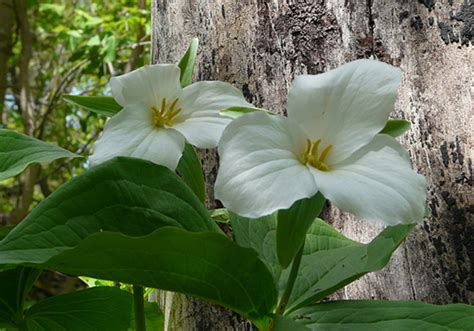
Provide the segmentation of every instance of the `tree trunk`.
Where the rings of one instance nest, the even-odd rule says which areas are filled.
[[[13,0],[0,0],[0,123],[3,123],[3,113],[5,93],[7,88],[7,83],[8,61],[10,57],[13,44],[13,29],[15,21],[15,17]]]
[[[474,5],[472,0],[393,1],[385,0],[328,0],[324,1],[256,0],[235,1],[153,0],[152,62],[176,62],[192,37],[198,36],[201,43],[195,75],[196,80],[219,79],[240,86],[249,102],[284,115],[288,88],[295,75],[305,73],[318,74],[357,58],[373,58],[400,67],[403,73],[402,84],[393,116],[410,120],[413,128],[400,139],[410,152],[415,168],[427,177],[430,217],[423,226],[419,226],[394,256],[390,265],[382,272],[370,274],[336,294],[334,298],[404,299],[438,303],[465,302],[474,304],[474,221],[472,217],[472,164],[469,151],[472,101],[470,89],[474,59],[472,51]],[[348,236],[359,241],[368,241],[382,229],[357,220],[330,207],[323,216]],[[173,321],[185,321],[190,329],[201,329],[195,319],[201,319],[204,308],[180,300],[178,305],[165,307],[174,320],[169,321],[169,329],[182,329]],[[208,187],[211,194],[217,168],[215,151],[205,152]],[[222,319],[210,308],[206,308],[206,330]],[[229,323],[229,329],[238,327]]]

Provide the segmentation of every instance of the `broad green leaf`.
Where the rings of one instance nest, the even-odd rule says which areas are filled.
[[[414,225],[400,225],[386,228],[370,244],[363,244],[348,239],[322,220],[316,219],[310,228],[307,235],[300,268],[294,288],[287,307],[287,312],[292,311],[300,307],[320,300],[367,273],[382,269],[388,262],[392,254],[409,232],[413,229]],[[257,219],[249,219],[231,213],[231,223],[236,242],[243,247],[253,248],[271,271],[279,290],[280,296],[283,292],[289,275],[289,269],[282,271],[276,255],[276,230],[277,226],[276,215],[272,215]]]
[[[161,227],[168,226],[182,227],[191,231],[220,231],[201,202],[178,176],[165,167],[140,159],[120,157],[96,166],[84,174],[76,177],[61,187],[43,201],[17,226],[0,243],[0,264],[16,264],[24,262],[41,263],[65,250],[73,248],[85,238],[97,232],[108,231],[118,232],[132,236],[140,236],[148,234]]]
[[[322,331],[327,330],[349,331],[410,330],[442,331],[455,330],[474,330],[474,306],[461,304],[445,305],[434,305],[411,301],[334,301],[305,307],[291,314],[298,322],[304,324],[312,330]]]
[[[13,228],[13,226],[0,226],[0,240],[4,238]]]
[[[385,126],[380,133],[383,133],[389,135],[393,137],[397,137],[403,134],[408,130],[409,130],[411,126],[411,122],[401,119],[389,119],[386,124]]]
[[[112,117],[123,108],[117,103],[113,97],[101,96],[83,96],[67,95],[63,95],[63,99],[69,103],[80,107],[85,109],[108,117]]]
[[[109,279],[193,295],[224,306],[241,314],[257,324],[267,323],[271,319],[267,315],[271,313],[276,304],[277,293],[270,273],[254,251],[241,247],[221,234],[209,232],[196,233],[173,227],[165,227],[143,237],[132,237],[117,233],[105,232],[92,235],[81,242],[76,248],[65,251],[40,266],[74,275],[82,275],[104,279]]]
[[[156,331],[164,331],[164,316],[156,302],[150,302],[144,301],[145,322],[147,330]],[[135,316],[133,312],[132,312],[130,324],[128,331],[135,331],[136,329]]]
[[[187,143],[186,143],[184,151],[182,156],[179,162],[176,170],[177,172],[185,182],[202,202],[206,201],[205,200],[205,192],[204,175],[203,177],[201,162],[193,146]]]
[[[180,78],[181,86],[184,88],[192,83],[193,71],[194,69],[197,52],[199,42],[199,38],[193,38],[187,50],[181,59],[178,65],[181,70]]]
[[[26,297],[34,282],[42,270],[25,267],[18,267],[16,268],[0,272],[0,328],[3,324],[7,324],[11,326],[20,324],[23,314],[23,304]]]
[[[222,116],[224,116],[229,117],[234,119],[238,118],[243,115],[256,111],[263,111],[268,112],[270,115],[271,113],[266,110],[261,108],[245,107],[238,106],[234,106],[222,110],[218,113]]]
[[[28,331],[79,331],[90,330],[113,331],[128,330],[130,322],[132,307],[132,297],[129,293],[113,287],[95,287],[72,293],[49,298],[34,305],[25,313],[25,323]]]
[[[27,166],[33,163],[37,163],[50,162],[62,158],[68,158],[81,157],[55,145],[6,129],[0,129],[0,180],[3,180],[21,173]]]
[[[273,331],[311,331],[308,327],[301,323],[299,323],[292,319],[291,318],[280,315],[274,315],[273,320],[273,325],[271,329]]]
[[[302,246],[306,237],[306,233],[316,217],[318,216],[324,206],[325,198],[321,193],[318,193],[311,198],[307,198],[296,201],[289,209],[278,211],[277,218],[278,222],[277,229],[277,253],[278,259],[283,268],[287,268]]]
[[[392,254],[414,227],[415,225],[411,224],[388,227],[368,244],[362,244],[348,239],[324,222],[320,220],[315,222],[308,236],[299,274],[286,311],[291,311],[297,308],[320,300],[369,272],[380,270],[388,263]]]
[[[256,219],[246,218],[230,212],[230,221],[232,228],[234,239],[240,246],[254,249],[259,255],[261,259],[267,266],[273,277],[275,284],[279,284],[282,271],[276,253],[276,236],[277,220],[276,213]],[[280,288],[281,293],[284,288]]]

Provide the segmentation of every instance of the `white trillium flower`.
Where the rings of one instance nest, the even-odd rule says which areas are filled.
[[[110,81],[113,97],[123,108],[119,113],[111,118],[105,126],[103,135],[96,141],[94,152],[90,159],[92,166],[101,163],[117,156],[129,156],[148,160],[175,170],[182,155],[186,141],[200,148],[211,148],[216,147],[224,128],[230,123],[231,119],[218,115],[220,110],[233,106],[253,107],[246,102],[241,92],[236,88],[227,83],[216,81],[205,81],[194,83],[182,89],[180,83],[180,70],[178,66],[167,64],[158,65],[146,66],[122,76],[113,77]]]
[[[408,154],[394,138],[380,133],[393,109],[401,74],[397,68],[376,61],[358,60],[321,75],[305,75],[297,77],[291,86],[288,99],[288,118],[259,112],[247,114],[232,122],[225,130],[219,144],[221,164],[216,183],[216,197],[221,200],[228,209],[243,216],[257,218],[291,206],[295,201],[313,196],[319,191],[337,207],[358,217],[373,222],[381,222],[389,225],[420,222],[423,218],[426,195],[426,179],[412,170]]]

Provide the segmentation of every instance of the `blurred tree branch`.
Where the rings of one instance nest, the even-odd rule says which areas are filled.
[[[142,42],[144,37],[145,37],[145,29],[144,25],[140,25],[138,29],[137,38],[137,46],[132,48],[132,53],[130,59],[127,63],[125,69],[125,73],[129,72],[133,70],[137,67],[138,63],[138,60],[143,56],[144,48],[140,43]],[[146,9],[146,1],[144,0],[138,0],[138,6],[142,14]]]
[[[13,5],[13,0],[0,0],[0,123],[3,123],[3,114],[5,94],[7,87],[8,61],[11,55],[13,44],[13,29],[15,22],[15,15]]]
[[[20,93],[19,106],[23,121],[25,134],[33,137],[34,129],[34,123],[33,108],[31,103],[30,86],[30,78],[29,65],[32,54],[32,35],[30,29],[30,25],[28,20],[26,0],[14,0],[17,22],[21,43],[21,49],[19,71],[19,77]],[[11,224],[15,224],[19,222],[27,215],[30,206],[33,200],[34,187],[40,173],[41,169],[40,165],[35,164],[28,167],[23,174],[21,197],[14,211],[12,211],[9,222]]]

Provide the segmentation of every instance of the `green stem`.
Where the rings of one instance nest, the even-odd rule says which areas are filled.
[[[303,253],[304,247],[304,240],[293,261],[290,273],[286,287],[276,311],[276,314],[284,315],[283,314],[287,305],[295,283],[300,265]]]
[[[146,331],[145,319],[144,308],[144,290],[142,286],[137,285],[133,285],[134,307],[135,318],[136,326],[136,331]]]

